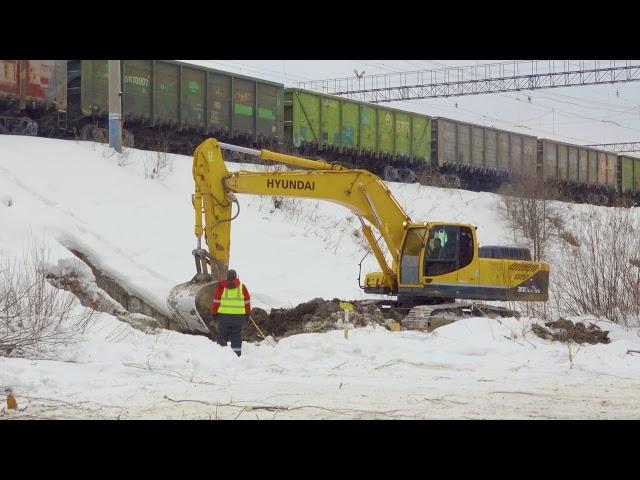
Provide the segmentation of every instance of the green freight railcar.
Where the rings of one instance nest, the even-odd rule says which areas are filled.
[[[314,150],[321,155],[330,156],[334,152],[338,158],[347,158],[358,164],[365,158],[375,159],[374,166],[384,166],[385,161],[418,165],[430,162],[431,142],[431,117],[424,115],[300,89],[288,88],[285,92],[285,140],[293,147]]]
[[[619,155],[618,158],[620,162],[621,176],[621,188],[623,192],[640,192],[640,158],[627,156],[628,155]]]
[[[138,125],[148,127],[169,127],[181,131],[196,132],[203,135],[218,135],[225,139],[243,139],[251,143],[280,144],[283,139],[284,101],[284,85],[263,80],[170,60],[123,60],[121,64],[123,96],[123,115],[127,126]],[[81,60],[80,110],[82,119],[106,118],[108,107],[108,69],[106,60]]]

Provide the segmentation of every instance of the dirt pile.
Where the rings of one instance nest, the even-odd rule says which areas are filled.
[[[590,322],[588,326],[581,322],[574,323],[561,317],[559,320],[545,323],[545,328],[538,324],[532,325],[532,332],[542,339],[564,342],[586,343],[593,344],[602,343],[607,344],[611,342],[608,336],[609,331],[603,331],[596,325]]]
[[[316,298],[308,302],[302,303],[291,309],[273,309],[270,314],[259,308],[253,308],[251,317],[265,336],[271,336],[277,339],[300,333],[324,332],[336,329],[344,328],[344,312],[340,307],[340,299],[327,300]],[[387,321],[379,307],[370,301],[355,301],[350,303],[354,306],[354,311],[349,313],[349,323],[351,327],[359,327],[376,324],[386,326]],[[263,339],[250,319],[245,324],[243,330],[243,339],[250,341],[258,341]]]

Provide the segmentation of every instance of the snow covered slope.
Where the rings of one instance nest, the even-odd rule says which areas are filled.
[[[156,335],[142,333],[106,314],[98,314],[92,327],[78,340],[60,348],[56,359],[0,358],[0,391],[12,387],[24,412],[3,412],[2,417],[257,418],[638,418],[640,411],[640,357],[629,350],[640,350],[638,334],[605,324],[600,326],[611,331],[612,344],[576,347],[544,341],[527,332],[528,321],[471,319],[444,327],[431,334],[368,328],[352,331],[347,341],[340,332],[298,335],[271,344],[246,344],[241,358],[203,338],[166,331]],[[18,256],[33,238],[45,242],[50,249],[52,265],[72,258],[69,248],[83,252],[103,270],[160,311],[166,311],[165,298],[172,287],[191,278],[194,272],[191,157],[169,155],[174,167],[161,180],[146,178],[157,154],[130,149],[124,157],[113,156],[105,145],[0,135],[0,257]],[[315,297],[352,299],[364,297],[357,285],[358,263],[363,254],[357,235],[358,223],[348,210],[322,201],[297,201],[277,210],[269,197],[238,196],[242,212],[233,224],[231,262],[251,291],[256,307],[291,306]],[[391,183],[391,189],[413,218],[476,223],[481,244],[504,243],[509,234],[499,215],[497,195]],[[378,270],[373,259],[368,258],[362,271]],[[562,206],[579,212],[582,206]]]

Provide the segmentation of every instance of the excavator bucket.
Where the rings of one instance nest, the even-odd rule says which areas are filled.
[[[208,333],[215,334],[215,324],[210,328],[210,324],[213,317],[210,311],[214,293],[217,285],[217,281],[202,282],[191,281],[175,286],[171,291],[168,298],[168,304],[172,311],[174,320],[178,323],[181,331],[191,333]]]
[[[173,313],[172,317],[178,324],[180,331],[188,333],[202,333],[216,335],[216,323],[212,324],[213,316],[210,311],[213,300],[214,293],[218,283],[217,279],[225,278],[227,270],[227,265],[210,256],[206,261],[207,255],[203,249],[195,249],[194,253],[198,272],[190,281],[177,285],[171,290],[167,300],[168,305]],[[207,273],[207,267],[211,270],[211,274]]]

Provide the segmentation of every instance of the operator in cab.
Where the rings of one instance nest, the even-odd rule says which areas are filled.
[[[443,257],[444,251],[443,253],[442,244],[440,238],[435,238],[433,244],[434,242],[434,246],[433,248],[429,254],[429,258],[436,259],[444,258]]]

